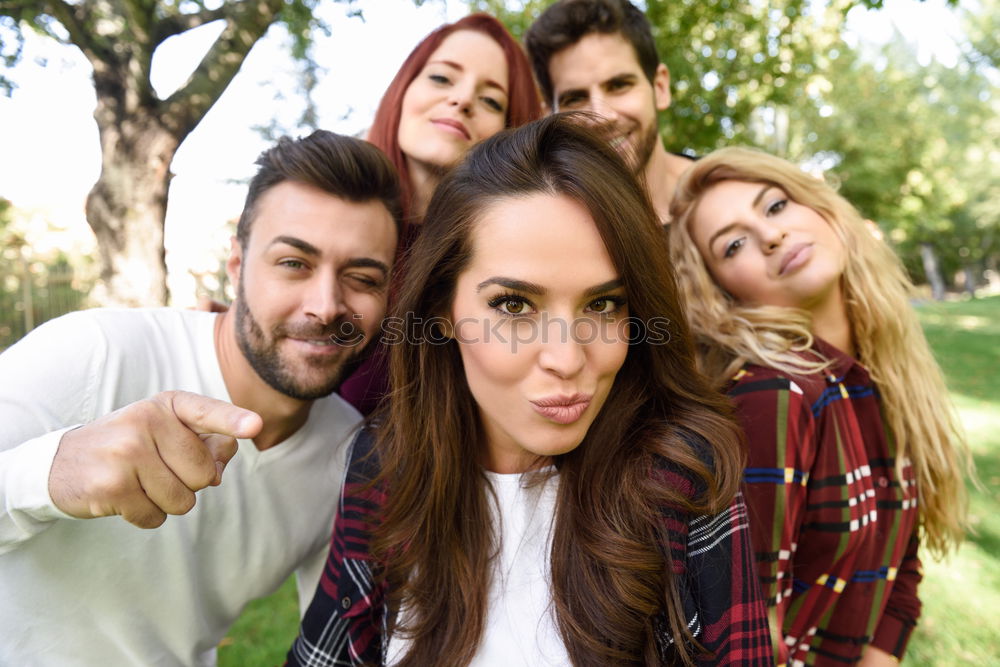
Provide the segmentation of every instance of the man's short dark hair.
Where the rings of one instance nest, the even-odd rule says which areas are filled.
[[[399,234],[401,218],[398,180],[395,170],[382,152],[366,141],[323,130],[318,130],[304,138],[281,137],[275,145],[261,154],[256,161],[259,169],[251,181],[243,210],[237,226],[237,238],[242,248],[246,248],[258,200],[268,190],[285,180],[313,186],[339,198],[358,203],[377,200],[383,203],[392,216]]]
[[[652,82],[660,62],[650,24],[644,13],[627,0],[560,0],[549,7],[533,22],[526,34],[524,41],[536,76],[545,98],[550,105],[554,105],[554,91],[548,67],[551,59],[556,53],[573,45],[591,33],[613,34],[618,33],[632,45],[644,74]]]

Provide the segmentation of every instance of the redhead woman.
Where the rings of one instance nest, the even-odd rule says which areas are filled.
[[[479,12],[440,27],[423,39],[409,55],[383,95],[367,138],[386,153],[399,171],[408,222],[419,223],[435,188],[444,172],[459,161],[473,145],[506,127],[516,127],[541,116],[540,100],[528,60],[521,47],[497,19]]]
[[[921,540],[934,553],[944,553],[961,541],[965,521],[963,476],[969,461],[941,377],[909,302],[912,287],[893,251],[872,235],[856,209],[824,183],[779,158],[748,149],[727,148],[700,159],[681,180],[673,204],[669,247],[682,289],[689,296],[691,325],[703,350],[702,365],[733,396],[746,433],[749,454],[745,478],[761,581],[770,608],[775,654],[778,664],[845,665],[892,665],[900,660],[920,613],[918,544]]]
[[[473,145],[507,127],[516,127],[541,116],[540,100],[531,72],[530,65],[521,47],[498,20],[485,14],[473,14],[454,23],[443,25],[423,39],[409,55],[383,96],[367,138],[387,154],[399,173],[405,221],[409,226],[400,244],[401,254],[412,243],[431,196],[444,173],[463,158]],[[378,346],[374,346],[374,356],[341,386],[340,394],[366,415],[373,410],[386,391],[386,353]]]
[[[558,114],[488,139],[446,178],[433,196],[390,322],[401,344],[391,346],[392,399],[374,433],[363,432],[353,447],[327,568],[289,657],[289,664],[444,665],[545,665],[772,664],[764,608],[752,562],[745,508],[738,490],[741,465],[738,428],[726,415],[726,404],[695,368],[694,353],[655,212],[623,161],[592,131]]]

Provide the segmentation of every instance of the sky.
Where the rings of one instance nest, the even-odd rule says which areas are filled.
[[[10,199],[21,213],[36,220],[29,228],[28,242],[38,251],[57,246],[81,254],[94,253],[94,241],[83,215],[85,196],[100,172],[100,156],[97,129],[92,116],[95,104],[90,65],[78,50],[28,32],[22,63],[8,74],[19,86],[11,98],[0,97],[0,196]],[[165,237],[170,288],[175,306],[190,306],[195,299],[192,272],[212,272],[229,249],[227,222],[238,216],[255,157],[269,145],[253,127],[267,124],[276,116],[285,127],[292,127],[304,104],[295,92],[294,65],[287,55],[287,37],[274,27],[250,52],[240,73],[205,118],[180,147],[173,161]],[[418,8],[412,0],[356,0],[353,7],[361,10],[364,19],[349,16],[346,3],[320,2],[322,16],[331,26],[332,36],[318,40],[314,55],[324,70],[315,93],[322,128],[353,135],[366,129],[383,91],[405,57],[423,36],[442,23],[464,16],[468,10],[460,0],[427,0]],[[891,38],[893,27],[918,44],[921,58],[953,63],[959,54],[950,36],[959,34],[958,22],[943,0],[887,0],[882,11],[852,10],[847,25],[857,39],[881,43]],[[185,80],[221,29],[219,25],[208,25],[166,41],[155,54],[151,77],[158,94],[164,98]]]

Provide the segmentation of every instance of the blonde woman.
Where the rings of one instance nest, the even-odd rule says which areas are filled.
[[[908,301],[912,287],[894,253],[870,233],[858,212],[829,186],[784,160],[750,149],[727,148],[700,159],[681,180],[671,208],[670,249],[706,371],[730,391],[747,435],[748,459],[745,480],[760,578],[768,601],[777,664],[888,665],[899,661],[920,613],[918,541],[938,556],[956,546],[963,536],[965,504],[963,477],[969,461],[940,373]]]

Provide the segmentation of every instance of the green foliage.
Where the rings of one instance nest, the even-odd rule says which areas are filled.
[[[61,251],[42,254],[33,251],[27,240],[24,226],[11,202],[0,196],[0,351],[13,344],[34,327],[50,319],[86,306],[88,282],[85,268],[74,265],[74,261]]]
[[[16,63],[20,61],[23,50],[24,42],[23,34],[17,29],[18,23],[14,17],[0,15],[0,62],[3,68],[13,67]],[[0,91],[9,97],[16,85],[6,77],[0,68]]]
[[[896,247],[916,281],[924,276],[918,250],[921,243],[932,244],[946,278],[967,267],[977,273],[995,263],[1000,252],[1000,160],[995,150],[1000,138],[1000,107],[996,71],[985,73],[982,62],[997,64],[998,0],[986,0],[964,9],[975,66],[965,62],[954,68],[918,64],[914,48],[900,36],[878,53],[856,51],[842,40],[845,16],[853,7],[881,8],[881,0],[833,0],[823,3],[801,0],[749,3],[728,0],[647,0],[643,4],[654,30],[660,54],[672,73],[673,101],[661,120],[666,147],[702,154],[724,145],[751,144],[799,162],[809,162],[826,168],[842,185],[842,193],[867,216],[876,220]],[[551,1],[469,0],[470,8],[495,13],[519,36]]]
[[[659,53],[671,73],[673,93],[672,107],[662,116],[664,133],[669,149],[703,153],[723,145],[760,142],[759,112],[765,108],[794,107],[807,103],[809,86],[823,66],[830,50],[838,46],[839,30],[847,11],[855,5],[878,7],[881,1],[836,0],[823,6],[806,0],[783,0],[767,3],[749,3],[726,0],[707,2],[700,0],[648,0],[643,4],[654,31]],[[486,11],[499,17],[519,37],[535,19],[552,1],[530,0],[512,3],[501,0],[469,0],[470,9]]]
[[[1000,184],[1000,164],[995,149],[1000,132],[1000,91],[982,71],[964,62],[950,69],[935,62],[919,65],[913,48],[900,35],[872,56],[846,50],[825,69],[829,92],[820,102],[827,113],[818,116],[810,110],[799,121],[812,135],[800,157],[818,153],[836,162],[832,171],[841,182],[841,192],[867,216],[879,222],[917,280],[923,275],[917,250],[920,244],[931,244],[939,257],[945,277],[967,267],[981,270],[985,263],[1000,252],[1000,210],[996,198]]]
[[[975,60],[981,60],[995,68],[1000,68],[1000,0],[978,0],[978,10],[974,11],[970,9],[964,10],[964,27],[974,51],[970,56]]]
[[[13,206],[11,202],[4,197],[0,197],[0,240],[5,237],[6,230],[12,221],[13,217]]]

